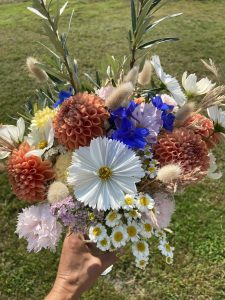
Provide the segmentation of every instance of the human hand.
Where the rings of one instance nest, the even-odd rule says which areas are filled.
[[[86,244],[83,237],[79,235],[72,233],[65,238],[62,250],[57,276],[53,287],[51,291],[45,300],[75,300],[79,298],[81,294],[90,288],[95,282],[102,273],[110,266],[115,263],[116,259],[116,254],[111,252],[103,253],[100,254],[94,253],[95,248],[93,244]]]

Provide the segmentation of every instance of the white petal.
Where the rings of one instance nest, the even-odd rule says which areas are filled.
[[[25,129],[25,123],[23,118],[19,118],[17,122],[18,134],[18,138],[21,143],[23,140]]]

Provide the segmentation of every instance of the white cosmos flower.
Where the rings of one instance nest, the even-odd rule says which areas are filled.
[[[106,236],[107,235],[106,230],[106,228],[101,224],[99,223],[94,226],[90,226],[89,231],[89,236],[90,240],[95,242],[100,240]]]
[[[128,239],[127,231],[125,226],[118,226],[114,228],[111,235],[111,241],[113,245],[115,248],[119,248],[126,245],[126,243]]]
[[[24,134],[25,130],[25,123],[23,118],[19,118],[17,121],[17,125],[16,126],[12,125],[1,125],[0,128],[0,159],[3,159],[9,156],[11,152],[8,148],[7,150],[7,145],[12,146],[16,143],[17,144],[23,141]]]
[[[133,243],[132,246],[132,252],[134,256],[138,259],[147,258],[149,255],[149,247],[147,243],[148,242],[142,241],[144,240],[140,240],[138,241]]]
[[[99,210],[106,210],[111,209],[115,210],[120,208],[124,200],[124,193],[136,193],[137,189],[135,183],[140,181],[144,174],[141,164],[140,158],[134,152],[121,142],[106,138],[98,137],[100,138],[93,139],[89,147],[80,147],[78,150],[74,152],[71,166],[68,170],[68,183],[75,188],[75,197],[86,205]]]
[[[225,111],[221,111],[223,110],[217,106],[212,106],[207,109],[208,116],[212,119],[215,124],[215,126],[220,126],[223,132],[220,133],[223,134],[225,137]]]
[[[207,176],[211,179],[217,180],[221,178],[222,176],[222,172],[217,172],[216,173],[217,169],[216,159],[212,152],[210,153],[209,154],[210,162],[210,166],[208,170]]]
[[[156,56],[153,56],[151,62],[154,68],[157,75],[161,81],[166,87],[167,89],[171,94],[176,103],[180,106],[182,106],[184,105],[186,101],[186,97],[181,88],[178,81],[170,75],[165,73],[162,68],[159,56],[154,55]]]
[[[105,219],[106,221],[106,225],[110,227],[114,227],[118,225],[119,225],[121,217],[123,216],[116,211],[110,211],[107,215]]]
[[[111,246],[110,239],[107,235],[98,240],[97,245],[97,246],[100,250],[105,251],[109,250]]]
[[[169,244],[166,239],[162,239],[159,244],[158,249],[161,251],[162,255],[172,258],[173,258],[173,255],[174,247],[171,247]]]
[[[153,209],[155,203],[154,201],[148,194],[140,193],[138,197],[137,196],[136,204],[139,210],[139,211],[143,212],[147,212],[152,209]]]
[[[137,259],[136,257],[135,264],[136,262],[136,267],[137,267],[143,270],[145,269],[148,263],[148,259],[149,261],[148,257],[144,257],[140,259]]]
[[[52,122],[50,118],[49,121],[45,124],[43,128],[37,128],[35,127],[31,128],[31,132],[29,134],[27,138],[27,140],[30,145],[31,146],[35,146],[36,149],[29,152],[28,152],[27,156],[35,155],[37,156],[41,156],[43,155],[45,151],[49,150],[53,145],[54,141],[54,130]]]
[[[183,76],[182,77],[182,84],[188,96],[193,96],[206,94],[208,92],[215,86],[215,82],[214,85],[207,77],[202,79],[199,81],[197,81],[197,77],[195,74],[191,74],[187,76],[187,72],[184,72]]]

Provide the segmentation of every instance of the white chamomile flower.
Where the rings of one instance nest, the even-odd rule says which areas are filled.
[[[145,258],[149,256],[149,247],[146,241],[140,240],[138,241],[133,243],[132,246],[132,252],[134,256],[138,259],[140,259]]]
[[[162,230],[155,230],[154,233],[154,235],[160,239],[161,240],[165,240],[166,238],[166,233]]]
[[[143,222],[140,226],[140,233],[142,236],[146,238],[150,238],[152,236],[153,232],[153,226],[148,222]]]
[[[169,246],[171,245],[166,241],[168,240],[162,239],[159,244],[158,249],[161,251],[162,255],[172,258],[173,258],[173,255],[174,247]]]
[[[135,194],[137,191],[136,183],[140,181],[145,174],[142,168],[140,159],[136,154],[136,153],[121,142],[104,137],[99,137],[92,140],[89,147],[81,147],[73,153],[72,163],[68,170],[68,183],[74,187],[74,193],[78,201],[79,201],[90,207],[105,211],[109,209],[116,210],[122,206],[124,199],[124,194],[127,193]]]
[[[118,225],[119,225],[121,217],[123,216],[116,211],[110,211],[107,215],[105,219],[106,221],[106,225],[110,227],[114,227]]]
[[[225,111],[222,111],[222,109],[219,109],[218,106],[212,106],[207,109],[208,116],[213,120],[215,129],[216,131],[221,133],[225,138]]]
[[[216,172],[217,170],[216,158],[215,157],[213,154],[214,153],[209,153],[210,162],[210,166],[208,170],[207,176],[211,179],[217,180],[221,178],[222,176],[222,172]]]
[[[208,92],[215,86],[215,82],[214,85],[208,78],[204,78],[199,81],[197,81],[197,77],[196,74],[190,74],[188,77],[186,72],[185,71],[182,77],[182,84],[186,92],[189,97],[206,94]]]
[[[159,57],[159,56],[154,55],[156,56],[153,56],[151,61],[152,65],[154,68],[157,75],[161,81],[166,87],[167,89],[171,94],[176,103],[180,106],[183,106],[186,102],[186,97],[181,88],[177,80],[168,74],[167,74],[163,71]]]
[[[114,228],[111,235],[111,241],[113,245],[115,248],[119,248],[126,245],[126,243],[128,239],[128,237],[126,229],[124,226],[118,226]]]
[[[136,257],[135,264],[136,262],[136,267],[137,267],[143,270],[145,269],[148,263],[148,259],[149,261],[148,257],[144,257],[140,259],[137,259]]]
[[[139,240],[139,236],[138,235],[139,229],[137,223],[133,221],[134,222],[129,222],[127,226],[126,227],[127,234],[129,239],[130,240],[134,242],[134,241],[138,241]]]
[[[97,245],[97,246],[100,250],[105,251],[109,250],[111,245],[110,244],[110,239],[106,234],[105,236],[98,240]]]
[[[124,210],[128,210],[128,211],[133,209],[135,205],[135,195],[126,194],[124,197],[124,204],[122,206]]]
[[[104,237],[106,236],[106,228],[101,224],[99,223],[94,226],[91,226],[89,229],[89,236],[90,240],[95,242],[100,240]]]
[[[136,205],[138,207],[139,211],[143,212],[147,212],[152,209],[154,208],[154,203],[155,205],[154,201],[148,194],[140,193],[138,197],[137,196]]]
[[[157,175],[157,171],[158,169],[156,165],[151,163],[150,164],[147,168],[146,171],[146,173],[149,177],[150,178],[152,179],[156,177]]]
[[[129,212],[125,213],[125,217],[129,220],[133,220],[132,219],[136,220],[141,218],[141,216],[140,212],[139,212],[135,209],[131,210]]]

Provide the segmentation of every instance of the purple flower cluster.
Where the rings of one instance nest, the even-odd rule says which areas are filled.
[[[52,205],[51,206],[51,211],[54,216],[63,223],[64,226],[68,226],[73,228],[75,232],[80,233],[86,233],[86,229],[89,222],[89,218],[88,211],[82,203],[73,199],[73,197],[69,196],[63,200]]]

